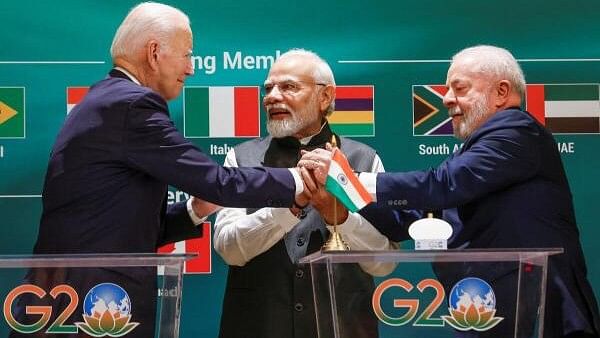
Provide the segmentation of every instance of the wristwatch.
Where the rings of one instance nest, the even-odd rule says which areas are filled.
[[[296,203],[296,201],[294,199],[292,207],[289,208],[293,215],[299,219],[303,219],[306,217],[307,213],[305,209],[308,204],[308,202],[306,205],[302,206]]]

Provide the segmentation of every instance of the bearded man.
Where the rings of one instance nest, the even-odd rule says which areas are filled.
[[[232,338],[259,337],[263,338],[298,337],[318,337],[309,267],[297,264],[301,257],[319,250],[327,238],[330,225],[337,224],[340,233],[353,250],[380,250],[395,249],[399,247],[383,235],[367,220],[358,214],[350,212],[338,203],[334,212],[335,199],[323,189],[313,192],[309,203],[286,208],[241,209],[227,208],[220,211],[215,224],[214,244],[216,250],[230,266],[224,299],[219,338]],[[299,48],[284,53],[273,65],[264,84],[263,101],[267,114],[267,126],[270,136],[248,141],[237,146],[226,155],[225,166],[254,166],[283,167],[294,166],[301,157],[301,151],[323,147],[335,136],[339,146],[347,155],[352,166],[357,170],[368,172],[383,172],[382,161],[373,149],[361,143],[335,135],[330,128],[326,118],[334,109],[335,85],[333,74],[327,63],[314,53]],[[348,310],[338,314],[344,337],[377,337],[377,321],[371,309],[371,296],[374,289],[372,275],[385,275],[395,268],[393,263],[369,263],[365,264],[345,264],[339,271],[341,290]]]
[[[563,254],[550,257],[545,307],[544,338],[587,338],[598,337],[600,330],[598,307],[589,281],[577,227],[570,189],[555,141],[551,133],[533,117],[520,109],[525,90],[525,80],[522,70],[511,53],[504,49],[492,46],[477,46],[463,50],[454,56],[447,74],[445,104],[451,117],[455,136],[464,141],[463,147],[437,167],[429,170],[398,173],[361,173],[360,180],[372,194],[381,210],[393,201],[402,200],[397,209],[442,210],[443,217],[453,225],[454,233],[448,243],[448,248],[564,248]],[[496,327],[484,332],[469,331],[456,333],[456,337],[515,337],[515,305],[517,301],[517,283],[529,277],[525,274],[519,277],[517,264],[477,263],[435,265],[436,273],[448,291],[457,281],[468,276],[477,276],[489,282],[496,293],[497,316],[505,317]],[[535,290],[519,289],[519,337],[523,336],[523,329],[534,330],[535,318],[539,310],[533,306],[538,295]],[[327,150],[317,150],[305,155],[299,164],[311,169],[320,183],[324,182],[331,155]],[[397,232],[392,238],[399,240],[408,238],[405,224],[397,224]]]

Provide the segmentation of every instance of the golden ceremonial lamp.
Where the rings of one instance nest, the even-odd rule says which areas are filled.
[[[341,234],[337,230],[337,201],[333,204],[334,218],[334,223],[332,226],[333,230],[331,231],[328,239],[321,249],[323,251],[349,251],[350,249],[349,245],[343,240]],[[333,148],[337,148],[337,144],[334,134],[332,136],[331,144]]]

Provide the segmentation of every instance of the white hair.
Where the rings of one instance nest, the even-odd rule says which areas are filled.
[[[335,81],[333,73],[328,63],[317,54],[311,51],[299,48],[294,48],[280,55],[277,61],[299,57],[311,60],[314,67],[312,74],[313,79],[316,83],[320,83],[335,86]],[[335,109],[335,96],[331,103],[326,110],[326,115],[330,115]]]
[[[491,74],[499,78],[508,80],[518,93],[523,97],[526,89],[526,85],[524,75],[520,66],[512,54],[506,49],[494,46],[486,45],[480,45],[464,49],[453,56],[452,63],[456,62],[457,60],[465,57],[469,57],[473,58],[480,71]]]
[[[156,39],[164,49],[169,47],[169,39],[174,31],[182,28],[189,29],[190,23],[188,16],[179,9],[163,4],[152,2],[144,2],[132,8],[119,27],[116,32],[110,50],[113,61],[118,57],[125,57],[133,55],[145,46],[149,40]]]

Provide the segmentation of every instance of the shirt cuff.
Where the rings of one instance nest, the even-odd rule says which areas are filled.
[[[356,213],[350,212],[348,212],[348,216],[344,222],[336,226],[338,232],[342,234],[346,233],[347,234],[354,232],[355,227],[356,228],[360,221],[360,215]],[[333,230],[333,225],[326,223],[325,223],[327,228],[331,233]]]
[[[192,200],[191,198],[186,201],[186,205],[189,216],[193,223],[193,224],[198,225],[202,224],[207,218],[207,216],[202,217],[198,217],[194,211],[192,207]]]
[[[377,179],[376,181],[377,175],[377,173],[376,173],[363,172],[359,174],[359,181],[363,184],[367,191],[372,197],[375,202],[377,201],[376,187]]]
[[[304,186],[303,181],[300,175],[295,168],[288,168],[288,169],[291,173],[294,179],[296,188],[295,196],[297,196],[304,192]]]

